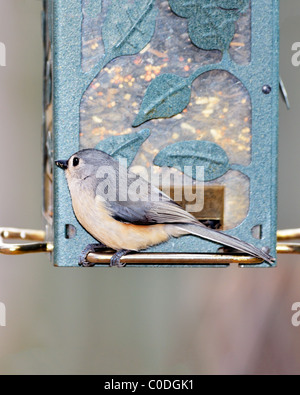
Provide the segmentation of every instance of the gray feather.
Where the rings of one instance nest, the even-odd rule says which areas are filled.
[[[176,226],[176,228],[184,231],[188,234],[195,235],[208,240],[213,241],[219,244],[228,246],[235,249],[248,254],[255,257],[261,258],[267,262],[271,264],[274,262],[274,258],[265,252],[257,248],[256,247],[230,235],[206,227],[200,224],[196,225],[180,225]]]

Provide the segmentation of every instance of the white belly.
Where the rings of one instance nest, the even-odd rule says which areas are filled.
[[[70,188],[74,213],[82,226],[97,240],[108,247],[117,250],[125,249],[134,251],[138,251],[163,242],[169,240],[169,235],[165,229],[165,225],[157,225],[143,226],[139,225],[125,224],[116,220],[111,216],[104,203],[99,196],[95,197],[84,189],[79,193],[72,193],[72,188]],[[76,192],[79,189],[75,188]]]

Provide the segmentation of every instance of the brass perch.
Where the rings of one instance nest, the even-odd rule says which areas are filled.
[[[121,262],[133,265],[183,265],[223,265],[234,264],[253,265],[262,263],[261,259],[245,255],[231,254],[189,254],[185,253],[181,254],[170,253],[166,254],[158,253],[140,253],[138,254],[130,254],[122,258]],[[0,228],[0,253],[8,255],[16,255],[32,253],[48,253],[53,251],[54,247],[52,243],[45,240],[46,236],[45,232],[41,230],[37,230],[10,228]],[[289,229],[287,230],[279,230],[277,233],[277,241],[278,239],[277,250],[277,254],[300,254],[300,243],[284,243],[288,241],[300,239],[300,229]],[[90,253],[88,259],[90,263],[108,265],[113,253]],[[23,241],[23,243],[11,244],[4,241],[14,239]]]

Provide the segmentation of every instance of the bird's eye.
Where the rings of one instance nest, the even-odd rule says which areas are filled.
[[[75,167],[79,165],[79,158],[75,157],[73,160],[73,167]]]

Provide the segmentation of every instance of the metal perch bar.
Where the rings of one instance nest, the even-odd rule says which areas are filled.
[[[250,265],[263,263],[261,259],[245,255],[221,254],[189,254],[185,253],[179,254],[141,253],[125,255],[121,260],[121,263],[136,265],[208,265],[212,264],[217,265],[239,264]],[[44,231],[40,230],[36,230],[12,228],[0,228],[0,254],[11,255],[16,255],[32,253],[48,253],[53,251],[53,244],[45,240],[46,235]],[[277,243],[277,254],[300,254],[300,243]],[[89,262],[98,265],[108,265],[113,253],[89,253],[88,258]],[[291,229],[287,230],[279,230],[277,233],[277,238],[279,242],[284,241],[300,239],[300,229]],[[18,239],[24,241],[33,241],[32,243],[12,244],[3,241],[13,239]]]
[[[0,253],[7,255],[18,255],[32,253],[53,252],[53,244],[45,241],[46,236],[44,231],[38,230],[21,229],[11,228],[0,228]],[[34,243],[30,243],[14,244],[6,243],[2,240],[11,240],[16,239],[24,241],[34,241]]]
[[[280,254],[300,254],[300,243],[285,243],[287,244],[282,243],[278,243],[277,246],[277,253]]]
[[[121,263],[132,265],[205,265],[227,265],[235,263],[238,264],[249,264],[253,265],[262,263],[264,260],[249,256],[237,255],[215,254],[179,254],[141,253],[127,255],[121,258]],[[88,256],[88,261],[96,265],[108,265],[113,254],[106,254],[104,253],[100,254],[90,253]]]
[[[295,229],[279,230],[277,233],[277,240],[280,241],[295,240],[300,239],[300,227],[299,229]]]
[[[282,254],[300,254],[300,243],[280,243],[283,242],[295,240],[299,240],[300,238],[300,228],[296,229],[279,230],[277,233],[277,239],[279,243],[277,245],[277,253]]]

